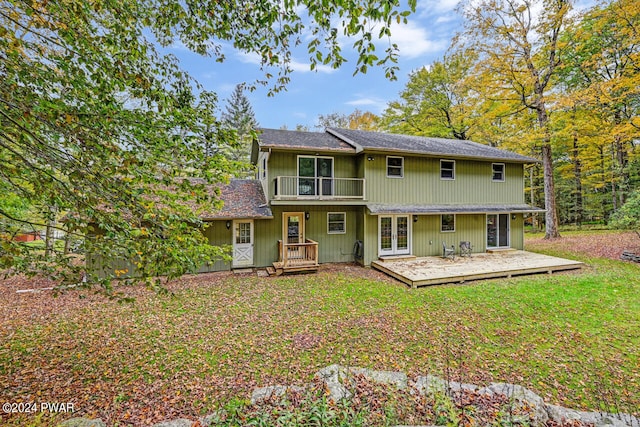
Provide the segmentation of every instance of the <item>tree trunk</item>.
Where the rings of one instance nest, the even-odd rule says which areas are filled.
[[[47,216],[47,221],[45,237],[45,257],[48,258],[52,256],[54,249],[54,242],[55,238],[54,233],[54,229],[56,224],[57,210],[57,206],[53,205],[49,207],[49,213]]]
[[[583,193],[581,175],[582,174],[581,167],[582,167],[579,154],[578,145],[578,138],[577,133],[574,133],[573,138],[573,161],[574,167],[575,189],[575,222],[577,226],[581,226],[583,219],[584,214],[583,209]]]
[[[545,207],[546,211],[545,216],[545,239],[548,239],[561,237],[559,232],[555,193],[555,188],[553,170],[553,162],[550,132],[547,113],[542,90],[539,84],[535,84],[535,91],[538,98],[536,104],[536,109],[539,127],[544,131],[544,138],[542,146],[542,157],[543,167],[544,185]]]
[[[556,209],[555,188],[553,175],[552,152],[551,146],[549,142],[545,142],[542,148],[542,155],[544,174],[544,183],[545,205],[546,212],[545,215],[545,224],[546,228],[545,239],[556,238],[561,237],[558,228],[558,221]]]

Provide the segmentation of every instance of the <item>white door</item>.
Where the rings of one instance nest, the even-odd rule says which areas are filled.
[[[253,241],[254,239],[253,220],[235,220],[233,223],[234,230],[233,243],[233,267],[245,267],[254,265],[253,252]]]
[[[389,215],[379,217],[379,256],[402,255],[406,255],[410,254],[410,240],[411,240],[409,215]]]

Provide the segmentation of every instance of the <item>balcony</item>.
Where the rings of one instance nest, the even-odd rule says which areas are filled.
[[[308,177],[293,176],[278,176],[275,180],[275,185],[274,200],[364,200],[365,196],[365,180],[361,178]]]

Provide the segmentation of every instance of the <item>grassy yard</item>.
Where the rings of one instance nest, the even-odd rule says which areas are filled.
[[[280,383],[306,384],[318,369],[333,363],[407,372],[410,376],[431,373],[478,384],[499,381],[519,383],[537,392],[550,402],[587,410],[603,409],[640,414],[640,265],[610,259],[592,249],[640,241],[633,233],[578,232],[558,241],[545,241],[538,236],[529,237],[527,249],[583,260],[589,266],[578,273],[530,276],[457,285],[410,289],[372,270],[351,266],[327,266],[315,275],[268,278],[215,273],[188,277],[170,285],[174,296],[158,296],[144,289],[130,289],[137,302],[123,305],[92,294],[71,293],[54,298],[48,292],[16,294],[15,290],[48,285],[12,279],[0,283],[0,402],[72,402],[77,416],[101,417],[109,425],[142,425],[182,416],[194,418],[209,413],[236,398],[246,399],[254,387]],[[36,422],[35,414],[10,416],[0,412],[1,425],[25,425]],[[72,416],[42,413],[37,421],[45,426]]]

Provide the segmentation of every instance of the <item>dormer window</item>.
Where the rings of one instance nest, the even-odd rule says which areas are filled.
[[[386,156],[387,164],[387,178],[403,178],[403,157]]]
[[[440,176],[442,180],[455,180],[455,160],[440,160]]]

